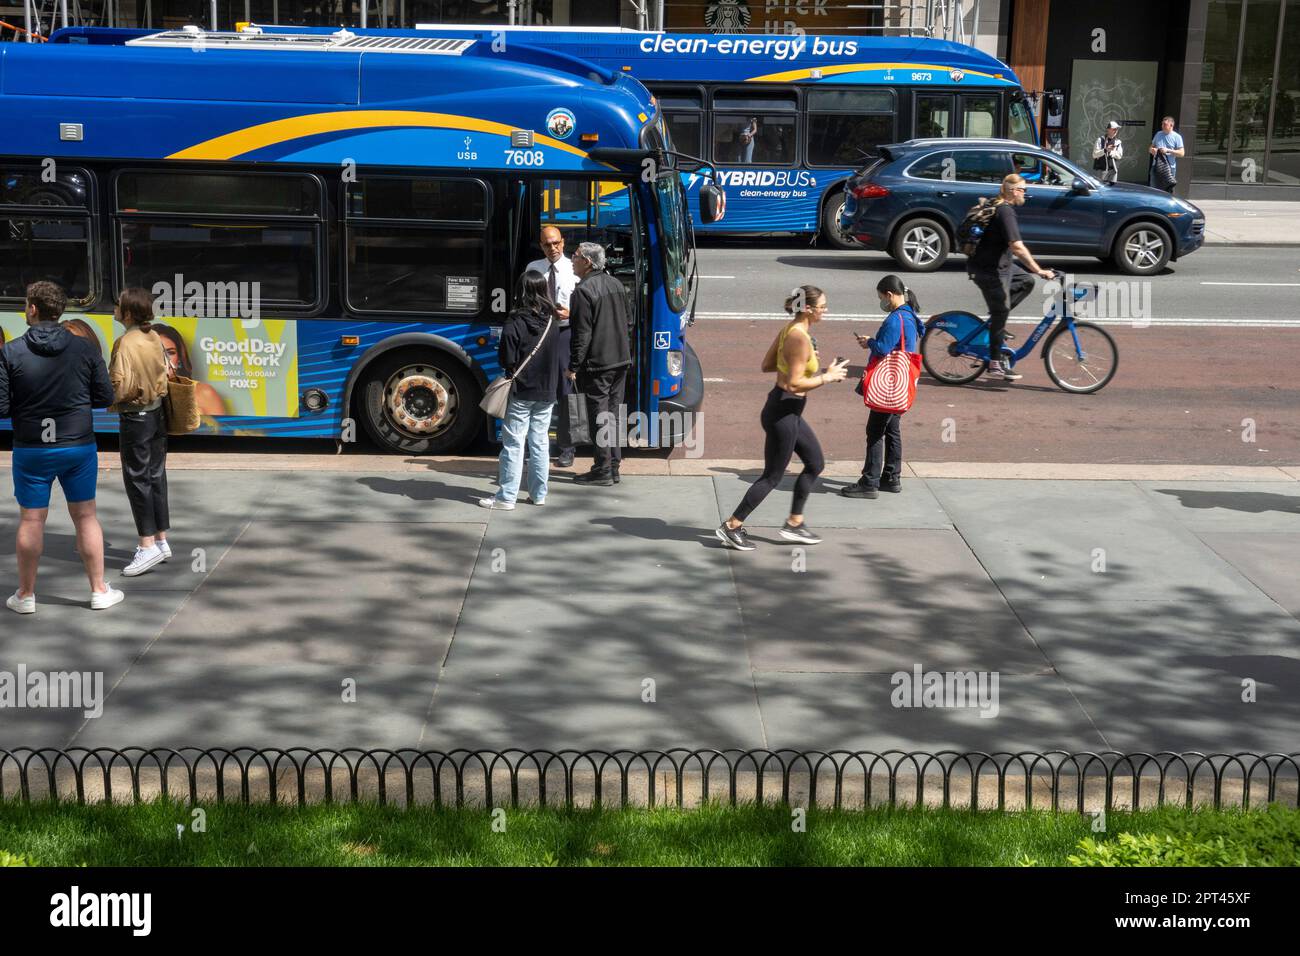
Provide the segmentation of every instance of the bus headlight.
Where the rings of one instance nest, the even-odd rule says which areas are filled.
[[[670,377],[681,377],[683,369],[683,353],[680,351],[667,351],[667,370]]]

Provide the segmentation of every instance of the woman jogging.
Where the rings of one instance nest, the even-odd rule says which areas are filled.
[[[742,523],[779,483],[793,455],[797,454],[805,466],[796,480],[790,514],[780,533],[783,538],[805,544],[817,544],[821,541],[804,523],[803,508],[824,466],[824,456],[814,432],[803,418],[807,393],[828,383],[845,379],[847,360],[834,362],[821,373],[810,326],[822,319],[828,306],[822,289],[807,285],[795,289],[785,303],[785,310],[794,316],[779,333],[764,357],[762,370],[777,373],[776,384],[768,395],[760,419],[765,434],[764,473],[748,490],[733,514],[714,531],[726,547],[748,552],[754,550]]]

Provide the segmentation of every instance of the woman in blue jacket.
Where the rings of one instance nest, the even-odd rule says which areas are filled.
[[[881,412],[872,409],[866,427],[866,458],[862,474],[858,482],[841,489],[842,496],[853,498],[876,499],[880,490],[894,493],[901,492],[902,445],[899,415]],[[882,278],[877,286],[880,305],[886,316],[874,337],[855,335],[859,343],[876,357],[883,358],[899,346],[899,335],[905,335],[906,351],[917,352],[924,327],[918,315],[919,302],[898,276],[891,274]]]

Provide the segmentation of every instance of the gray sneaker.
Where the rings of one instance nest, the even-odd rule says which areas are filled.
[[[749,541],[743,525],[734,529],[729,528],[725,521],[715,530],[715,535],[723,542],[724,546],[741,551],[754,551],[756,546]]]
[[[822,539],[809,530],[805,524],[794,526],[786,522],[779,533],[784,538],[810,545],[821,543]]]

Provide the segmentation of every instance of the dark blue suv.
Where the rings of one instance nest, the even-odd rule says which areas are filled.
[[[1112,259],[1122,271],[1136,276],[1157,274],[1167,263],[1196,250],[1204,241],[1205,217],[1199,207],[1157,189],[1125,183],[1104,184],[1054,152],[1009,139],[920,139],[877,148],[878,159],[848,181],[840,228],[865,248],[889,252],[905,270],[926,272],[940,268],[954,248],[957,226],[980,197],[997,195],[1003,177],[1015,171],[1029,181],[1025,204],[1017,209],[1022,238],[1034,255],[1076,255]]]

